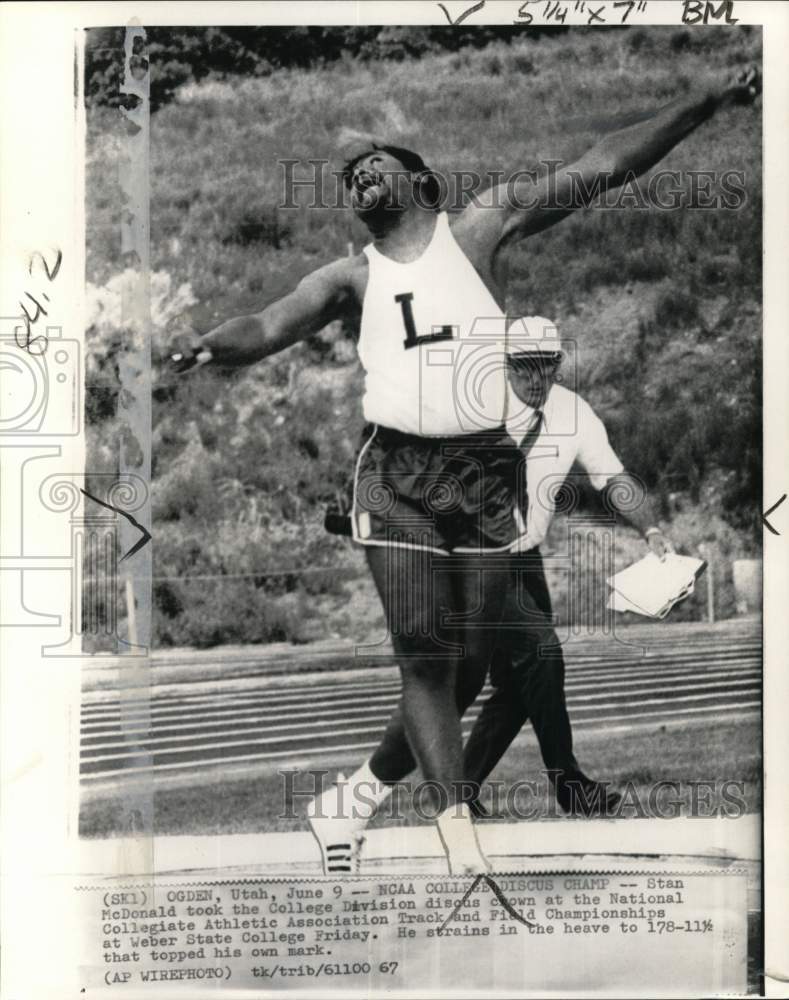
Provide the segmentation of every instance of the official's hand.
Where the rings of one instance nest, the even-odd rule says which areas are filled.
[[[659,530],[651,529],[646,538],[647,543],[651,551],[662,560],[666,554],[675,552],[670,540]]]
[[[179,375],[199,365],[208,363],[212,358],[212,353],[201,337],[195,331],[188,329],[175,334],[170,340],[167,351],[170,364]]]
[[[726,90],[726,95],[730,102],[744,105],[751,104],[762,91],[762,76],[758,67],[751,65],[740,71]]]

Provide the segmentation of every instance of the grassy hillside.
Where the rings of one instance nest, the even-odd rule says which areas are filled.
[[[435,169],[502,170],[534,166],[544,158],[573,158],[608,130],[696,85],[730,76],[743,62],[760,59],[760,34],[746,29],[656,29],[571,31],[396,61],[342,57],[330,65],[187,84],[152,116],[151,205],[155,372],[154,491],[157,642],[166,643],[308,639],[313,635],[367,628],[379,615],[359,553],[322,532],[322,504],[345,482],[360,424],[360,374],[352,346],[353,316],[306,343],[230,379],[206,372],[173,384],[161,364],[166,332],[176,317],[203,330],[232,315],[255,310],[290,288],[301,275],[367,241],[363,229],[343,209],[282,209],[282,158],[327,158],[339,170],[338,134],[344,126],[391,135],[398,144],[414,146]],[[567,374],[606,420],[613,443],[628,467],[643,476],[674,523],[676,539],[690,553],[706,542],[718,568],[721,609],[731,611],[730,559],[758,553],[760,494],[761,121],[758,109],[724,111],[682,144],[659,166],[683,172],[682,186],[693,183],[687,170],[743,170],[747,199],[739,210],[588,209],[512,249],[508,259],[510,311],[552,316],[578,349],[577,371]],[[90,469],[112,468],[118,287],[123,282],[119,232],[117,166],[121,137],[118,111],[97,105],[88,112],[88,283],[95,318],[89,332]],[[641,553],[639,541],[622,531],[616,547],[619,562]],[[698,615],[701,603],[693,598],[679,614]],[[556,547],[566,527],[558,520],[551,538]],[[222,580],[182,580],[185,575],[224,576]],[[347,611],[348,587],[362,599]]]

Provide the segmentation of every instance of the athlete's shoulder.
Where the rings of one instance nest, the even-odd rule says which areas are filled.
[[[475,220],[464,211],[450,213],[442,210],[441,215],[445,216],[449,228],[456,241],[462,246],[471,250],[479,243],[479,227],[475,224]]]
[[[336,259],[324,265],[307,275],[303,281],[322,285],[336,294],[351,294],[357,296],[361,301],[366,286],[368,271],[368,261],[363,252]]]
[[[476,266],[487,264],[492,257],[495,246],[495,242],[485,227],[481,226],[476,215],[469,214],[466,210],[458,213],[445,213],[452,236],[468,258],[474,262]]]
[[[359,253],[338,258],[324,265],[314,273],[324,275],[328,278],[339,282],[351,282],[361,273],[366,273],[368,266],[368,261],[365,253]]]
[[[493,297],[503,310],[504,304],[504,278],[500,263],[500,258],[496,255],[497,243],[486,229],[478,224],[475,217],[469,216],[465,211],[460,213],[446,213],[448,221],[447,228],[458,247],[474,268]]]

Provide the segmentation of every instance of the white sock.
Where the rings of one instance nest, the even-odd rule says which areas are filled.
[[[447,857],[450,875],[477,874],[490,871],[490,866],[480,848],[468,803],[461,803],[451,806],[439,815],[436,820],[439,832]]]
[[[437,816],[436,820],[441,838],[447,851],[465,852],[479,849],[476,834],[469,807],[467,803],[456,803]]]
[[[355,817],[368,821],[373,817],[378,809],[391,795],[392,787],[385,784],[372,773],[368,759],[348,779],[348,806]]]

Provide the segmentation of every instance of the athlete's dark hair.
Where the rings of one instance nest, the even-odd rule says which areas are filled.
[[[407,171],[418,176],[422,186],[422,195],[419,202],[423,207],[438,210],[442,199],[442,194],[440,181],[436,174],[426,165],[422,157],[417,153],[406,148],[392,145],[380,145],[373,143],[369,149],[345,163],[342,173],[342,178],[346,189],[351,190],[353,171],[356,164],[373,152],[380,151],[387,153],[397,159]]]

